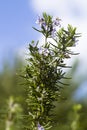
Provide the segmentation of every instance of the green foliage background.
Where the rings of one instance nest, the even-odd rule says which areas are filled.
[[[86,130],[87,128],[87,116],[86,118],[87,110],[87,103],[83,101],[76,102],[76,101],[72,99],[73,95],[76,90],[85,79],[86,81],[86,77],[85,76],[81,78],[81,76],[75,80],[76,71],[78,68],[79,63],[75,62],[72,69],[70,69],[70,71],[68,73],[69,76],[72,76],[72,79],[65,81],[68,82],[69,82],[70,86],[66,86],[66,87],[62,92],[62,99],[58,102],[54,103],[56,104],[56,108],[54,111],[55,114],[56,112],[56,119],[54,116],[55,123],[52,129],[53,130],[71,130],[71,125],[73,121],[74,119],[75,121],[75,117],[73,109],[73,105],[78,104],[78,103],[82,104],[82,108],[79,112],[80,117],[79,122],[79,128],[76,130]],[[24,101],[26,97],[24,89],[22,83],[24,82],[22,78],[16,74],[20,72],[21,68],[24,68],[24,63],[21,62],[20,59],[16,59],[15,62],[14,67],[9,67],[9,65],[7,64],[4,65],[4,69],[3,70],[0,74],[0,130],[5,130],[6,128],[5,129],[7,114],[7,100],[8,100],[10,96],[14,96],[14,98],[18,103],[22,105],[25,111],[22,111],[24,112],[20,115],[23,115],[27,113],[26,105],[24,102]],[[20,130],[22,129],[25,130],[24,126],[28,123],[26,119],[28,118],[26,117],[22,119],[23,118],[19,118],[19,119],[22,124],[22,125],[19,125],[20,127],[18,127],[14,128]],[[19,122],[16,122],[16,126],[18,126],[18,123]]]

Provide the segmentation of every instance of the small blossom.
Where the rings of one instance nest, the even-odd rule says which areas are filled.
[[[56,33],[56,28],[54,28],[51,33],[51,36],[54,37],[55,37]]]
[[[38,122],[38,130],[44,130],[43,126],[41,126]]]
[[[56,35],[56,27],[59,26],[60,28],[60,20],[62,20],[57,17],[56,19],[55,19],[50,22],[52,23],[47,24],[44,18],[42,16],[42,19],[39,15],[38,18],[36,22],[36,23],[40,25],[42,29],[47,30],[45,31],[49,32],[49,36],[55,37]]]
[[[41,25],[41,27],[43,27],[46,31],[48,28],[48,27],[44,21]]]
[[[62,20],[57,17],[54,21],[53,19],[53,26],[60,26],[60,20]]]
[[[45,23],[44,19],[39,16],[38,17],[38,18],[36,22],[36,24],[39,24],[40,26],[44,25],[45,27]]]

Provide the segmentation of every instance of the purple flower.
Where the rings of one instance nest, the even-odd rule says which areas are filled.
[[[54,37],[56,36],[56,28],[53,28],[52,33],[51,31],[51,36]]]
[[[53,26],[57,27],[55,26],[61,26],[60,23],[61,19],[57,18],[54,20],[53,21]]]
[[[41,25],[40,26],[44,25],[45,27],[45,21],[43,17],[42,19],[39,15],[37,20],[36,23],[37,24]]]
[[[45,22],[44,21],[41,25],[41,27],[43,27],[46,31],[48,27],[47,26]]]
[[[43,126],[41,126],[38,122],[38,130],[44,130]]]
[[[38,24],[41,26],[42,30],[46,31],[47,34],[48,32],[48,37],[51,36],[51,37],[55,37],[56,35],[56,27],[59,26],[60,28],[60,20],[61,19],[57,18],[53,20],[53,18],[50,23],[47,23],[43,17],[41,18],[39,15],[38,18],[36,22]]]
[[[39,15],[38,18],[36,22],[36,24],[38,24],[42,27],[40,28],[45,28],[43,29],[48,30],[48,27],[44,19],[43,17],[42,19]]]

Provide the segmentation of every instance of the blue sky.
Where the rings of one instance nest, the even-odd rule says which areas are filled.
[[[82,99],[85,101],[87,101],[85,99],[87,96],[87,81],[83,82],[79,87],[79,89],[77,89],[77,90],[74,94],[73,96],[75,100],[76,99],[78,101]]]
[[[37,32],[35,32],[32,28],[32,26],[36,26],[35,23],[37,16],[38,15],[45,11],[48,13],[52,14],[51,15],[60,17],[62,20],[62,25],[66,27],[68,23],[73,25],[77,27],[78,32],[80,32],[82,33],[82,37],[80,39],[79,43],[75,49],[76,52],[80,52],[80,55],[76,57],[79,59],[80,59],[80,67],[81,65],[80,71],[85,72],[86,70],[87,62],[85,59],[87,55],[86,53],[87,51],[87,44],[86,46],[87,38],[87,28],[86,30],[87,24],[87,1],[85,0],[82,1],[78,0],[35,0],[0,0],[0,68],[3,68],[3,62],[7,59],[10,63],[16,54],[20,54],[23,58],[24,57],[23,52],[27,50],[25,49],[31,41],[32,40],[42,39],[41,35]]]
[[[36,18],[36,14],[33,11],[31,7],[31,2],[30,4],[28,0],[0,0],[0,67],[4,66],[3,65],[4,60],[9,60],[9,63],[14,57],[14,56],[16,53],[21,47],[25,45],[25,46],[33,39],[33,35],[35,40],[38,34],[33,31],[32,26],[34,26]]]

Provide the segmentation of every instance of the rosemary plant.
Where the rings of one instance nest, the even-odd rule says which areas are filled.
[[[76,33],[76,28],[75,28],[70,25],[69,24],[66,30],[62,27],[61,26],[60,21],[61,23],[61,19],[57,18],[54,19],[53,17],[45,13],[43,13],[42,17],[39,16],[37,21],[35,22],[40,25],[40,29],[37,29],[33,27],[36,31],[41,32],[44,37],[44,41],[42,46],[38,40],[37,42],[33,41],[29,44],[29,57],[27,60],[28,62],[26,66],[25,73],[22,77],[25,78],[25,85],[27,92],[27,97],[26,101],[28,110],[28,115],[30,119],[30,124],[27,129],[32,130],[47,130],[51,128],[52,127],[51,123],[52,121],[52,117],[51,112],[55,107],[54,102],[59,100],[59,98],[61,94],[61,90],[62,86],[67,85],[69,85],[62,82],[63,79],[67,79],[67,77],[65,75],[66,73],[63,68],[67,68],[71,66],[67,66],[64,60],[72,57],[71,56],[71,55],[75,55],[79,53],[74,53],[71,51],[71,47],[74,47],[76,44],[80,35],[81,34]],[[49,40],[50,38],[50,42]],[[52,42],[51,40],[52,38]]]

